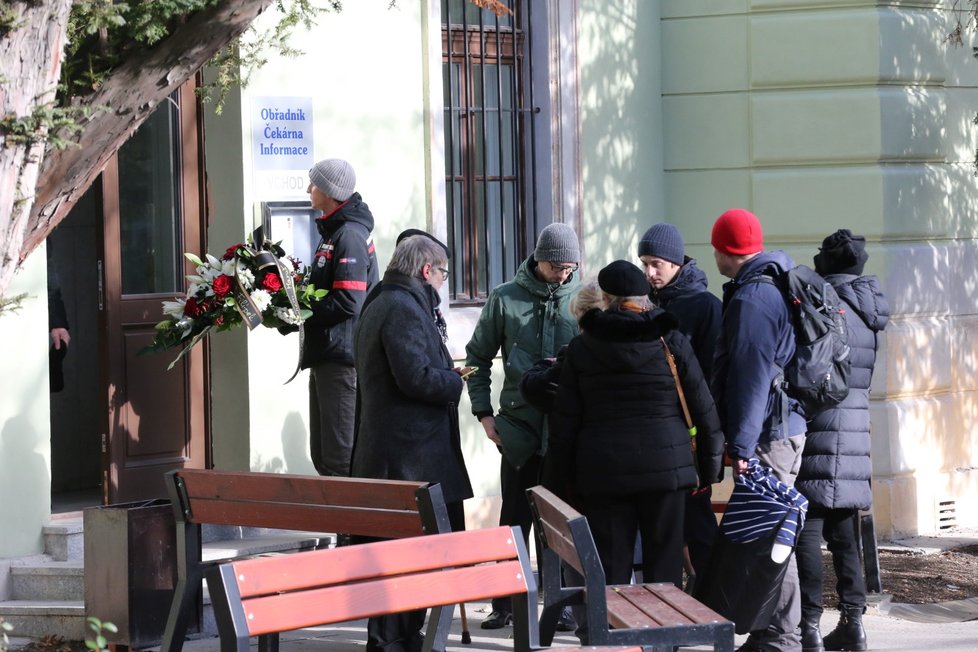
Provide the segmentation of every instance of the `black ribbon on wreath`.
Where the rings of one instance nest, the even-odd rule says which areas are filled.
[[[287,267],[280,257],[285,254],[278,246],[268,240],[263,240],[258,247],[247,245],[240,248],[248,252],[244,255],[254,260],[254,265],[259,272],[270,270],[275,271],[280,279],[292,310],[296,315],[300,315],[300,307],[296,292],[292,270]],[[264,317],[251,296],[245,288],[241,278],[241,271],[245,266],[241,256],[237,256],[235,263],[235,272],[233,293],[238,311],[250,331],[263,323]],[[255,234],[259,235],[260,229]]]

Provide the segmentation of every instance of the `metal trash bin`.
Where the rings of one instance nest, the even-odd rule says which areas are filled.
[[[88,508],[84,510],[84,560],[85,614],[115,624],[119,630],[117,634],[104,633],[110,643],[136,649],[160,645],[177,579],[177,569],[174,515],[170,501],[162,498],[145,501]]]

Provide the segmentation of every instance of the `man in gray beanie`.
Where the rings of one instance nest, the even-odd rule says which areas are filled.
[[[500,525],[519,525],[527,540],[532,518],[525,490],[539,483],[542,460],[547,444],[547,422],[544,414],[527,402],[518,390],[522,375],[541,359],[551,358],[578,333],[577,322],[569,311],[570,300],[580,284],[576,274],[581,258],[579,241],[573,229],[565,224],[553,223],[544,228],[538,236],[535,251],[520,265],[513,280],[496,287],[489,295],[466,349],[466,366],[479,368],[466,383],[474,415],[478,418],[488,437],[501,451],[500,474],[501,498]],[[485,629],[500,628],[512,622],[511,602],[505,598],[493,600],[492,611],[480,626]],[[498,412],[493,409],[490,367],[500,350],[505,374]],[[568,612],[558,628],[564,631],[575,628]]]
[[[707,275],[698,268],[695,260],[685,255],[683,237],[675,225],[659,222],[648,229],[638,242],[638,254],[651,288],[649,295],[651,301],[679,319],[679,330],[689,337],[694,353],[706,379],[710,379],[715,344],[721,325],[722,304],[718,298],[707,290]],[[693,570],[693,579],[704,576],[717,526],[711,503],[713,479],[703,478],[704,488],[687,497],[684,526],[684,536]]]
[[[356,378],[353,356],[353,334],[368,291],[378,282],[378,265],[371,232],[374,226],[374,217],[355,189],[356,176],[352,166],[343,159],[326,159],[315,164],[309,173],[310,183],[307,191],[314,209],[323,212],[316,222],[321,239],[316,251],[310,273],[310,281],[317,288],[330,291],[325,297],[312,305],[313,315],[303,325],[305,337],[300,366],[310,369],[310,450],[313,464],[321,476],[349,476],[355,424]]]

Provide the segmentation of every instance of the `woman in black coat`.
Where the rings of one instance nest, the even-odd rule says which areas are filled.
[[[602,269],[597,280],[609,303],[606,310],[591,310],[580,319],[582,334],[570,342],[564,359],[551,427],[548,487],[577,506],[588,519],[609,585],[629,582],[637,532],[642,536],[643,579],[650,582],[667,581],[682,586],[684,494],[701,483],[717,482],[721,471],[723,439],[715,406],[687,337],[677,330],[676,318],[660,309],[649,309],[647,280],[641,270],[627,261],[616,261]],[[675,381],[666,357],[666,346],[675,359],[678,376],[695,426],[698,452],[695,460]]]

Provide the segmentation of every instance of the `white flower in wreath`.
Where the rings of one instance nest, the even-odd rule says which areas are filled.
[[[270,305],[272,298],[271,294],[267,291],[262,289],[258,289],[251,293],[251,297],[255,304],[258,311],[263,312]]]
[[[178,321],[183,319],[186,301],[185,299],[179,299],[175,301],[163,301],[163,314],[171,316]]]
[[[207,283],[200,283],[194,282],[189,286],[187,294],[188,297],[198,296],[199,291],[204,290],[204,296],[213,296],[214,294],[212,286]]]
[[[235,273],[235,259],[223,261],[221,268],[221,273],[230,277],[233,277]]]
[[[275,307],[274,310],[275,317],[288,324],[294,325],[298,325],[302,323],[301,317],[290,308]]]
[[[255,280],[253,272],[247,268],[242,268],[238,270],[238,277],[242,284],[245,289],[249,289],[253,287],[254,281]]]

